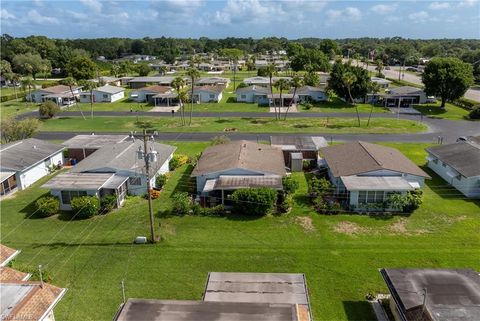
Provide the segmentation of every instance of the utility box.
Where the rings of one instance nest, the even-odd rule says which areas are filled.
[[[290,160],[291,166],[291,171],[294,172],[301,172],[303,169],[303,154],[301,153],[290,153],[291,162]]]

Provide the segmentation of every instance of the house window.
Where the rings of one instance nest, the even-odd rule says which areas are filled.
[[[434,158],[433,163],[438,164],[438,159],[435,159]]]
[[[361,191],[359,192],[358,203],[363,204],[361,203],[366,203],[367,197],[367,192],[365,191]]]
[[[133,185],[137,186],[141,185],[141,178],[139,177],[130,177],[129,180],[129,185]]]
[[[87,98],[87,95],[81,95],[82,98]]]
[[[374,191],[370,191],[368,192],[367,193],[367,203],[374,203],[375,201],[375,193]]]
[[[382,191],[376,191],[375,194],[375,203],[382,203],[384,199],[384,192]]]
[[[215,95],[213,94],[211,94],[209,95],[210,99],[214,99],[215,97]]]
[[[87,192],[85,191],[61,191],[61,196],[63,205],[64,204],[70,204],[72,199],[78,197],[87,195]]]
[[[45,166],[45,167],[49,167],[52,163],[50,158],[47,158],[47,160],[46,158],[44,162]]]
[[[243,99],[246,99],[246,95],[241,95],[242,100]]]
[[[108,94],[103,94],[103,98],[106,98],[104,99],[108,98]]]
[[[447,164],[443,162],[442,161],[442,166],[445,167],[447,166]]]

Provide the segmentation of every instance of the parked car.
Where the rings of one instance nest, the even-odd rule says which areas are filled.
[[[386,70],[390,70],[391,69],[390,66],[386,66],[385,69]]]
[[[426,100],[426,103],[436,103],[437,101],[435,97],[433,96],[428,96]]]
[[[409,67],[405,69],[408,71],[415,72],[419,72],[419,70],[417,68],[413,67]]]

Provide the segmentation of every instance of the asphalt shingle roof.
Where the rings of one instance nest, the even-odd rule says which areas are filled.
[[[2,169],[13,170],[18,171],[26,169],[32,166],[54,154],[63,150],[63,146],[55,144],[45,141],[33,138],[32,138],[21,141],[18,141],[6,144],[1,146],[0,153],[1,164],[0,165]]]
[[[426,148],[426,151],[450,166],[461,174],[466,177],[479,176],[480,174],[480,145],[473,142],[459,142],[451,144],[437,146]]]

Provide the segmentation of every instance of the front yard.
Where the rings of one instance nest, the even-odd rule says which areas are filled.
[[[122,299],[120,282],[125,279],[126,297],[169,299],[201,299],[208,271],[283,272],[306,273],[314,319],[319,320],[372,320],[373,316],[364,296],[368,293],[387,292],[386,287],[378,271],[380,267],[451,267],[480,269],[480,254],[478,250],[480,223],[480,203],[466,200],[430,172],[435,178],[428,182],[424,192],[424,204],[410,217],[372,217],[356,215],[337,215],[327,216],[314,213],[305,196],[307,184],[303,174],[293,174],[301,185],[295,196],[294,208],[289,214],[253,219],[246,217],[217,218],[213,217],[165,217],[162,213],[170,208],[172,193],[187,190],[191,185],[189,178],[190,167],[183,165],[174,173],[154,205],[163,241],[155,245],[133,245],[132,241],[136,235],[148,235],[148,217],[146,200],[139,198],[129,198],[124,207],[107,215],[81,221],[71,221],[68,215],[41,218],[29,217],[33,211],[32,202],[47,191],[38,188],[45,180],[7,200],[1,202],[1,225],[2,243],[23,250],[13,265],[19,268],[43,266],[53,283],[70,289],[55,311],[57,320],[111,320]],[[424,144],[388,144],[399,149],[419,165],[425,164]],[[208,143],[177,143],[178,153],[192,155],[202,150]]]

